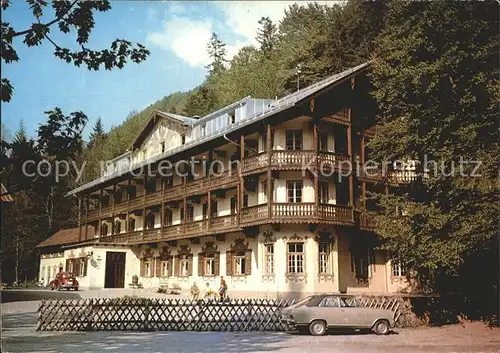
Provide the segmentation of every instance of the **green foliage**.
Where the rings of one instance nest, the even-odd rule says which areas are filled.
[[[499,215],[497,187],[498,125],[497,115],[499,94],[498,29],[498,6],[494,3],[483,3],[434,1],[414,3],[395,2],[391,5],[384,31],[376,41],[378,57],[373,69],[374,95],[380,107],[381,131],[369,143],[374,158],[380,160],[404,160],[410,158],[424,162],[425,157],[449,168],[455,162],[457,170],[453,175],[431,172],[427,180],[397,194],[379,195],[381,205],[386,212],[377,217],[381,236],[385,240],[384,247],[411,267],[433,269],[455,272],[475,253],[480,253],[497,231],[495,221]],[[480,176],[461,176],[458,167],[459,160],[481,161]],[[464,167],[465,174],[471,174],[476,164],[469,164]]]
[[[216,33],[212,33],[212,35],[207,45],[207,51],[212,61],[206,68],[208,69],[209,75],[219,74],[225,70],[225,66],[224,66],[227,61],[225,57],[226,57],[226,51],[225,44],[219,38]]]
[[[277,40],[277,28],[275,24],[271,20],[269,17],[262,17],[258,23],[262,26],[257,31],[257,36],[256,38],[260,45],[260,49],[265,56],[269,55],[275,47]]]
[[[6,64],[19,61],[19,57],[14,47],[14,38],[19,37],[24,37],[23,44],[29,47],[38,46],[47,41],[53,45],[55,57],[79,67],[84,64],[89,70],[98,70],[103,66],[107,71],[116,68],[122,69],[128,60],[139,64],[144,61],[150,53],[144,46],[138,43],[134,45],[129,41],[122,39],[118,39],[112,42],[109,49],[93,50],[86,47],[91,33],[94,27],[94,12],[105,12],[111,9],[111,5],[108,0],[96,1],[80,1],[76,0],[54,1],[51,6],[54,13],[54,19],[43,23],[39,21],[47,10],[48,2],[36,0],[26,0],[33,13],[33,22],[29,28],[23,30],[17,29],[7,22],[2,22],[1,58]],[[63,47],[54,42],[50,35],[51,31],[56,24],[61,33],[69,35],[72,31],[76,32],[76,42],[81,50],[76,50]],[[8,78],[2,78],[1,87],[1,100],[5,102],[10,101],[14,90]],[[9,5],[9,1],[2,1],[2,7],[5,12]]]

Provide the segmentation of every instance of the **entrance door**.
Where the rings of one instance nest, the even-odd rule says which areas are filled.
[[[125,252],[106,252],[106,257],[105,280],[105,288],[124,288],[125,276]]]

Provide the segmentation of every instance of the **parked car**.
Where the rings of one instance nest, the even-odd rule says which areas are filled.
[[[319,295],[310,296],[303,300],[282,310],[282,320],[290,324],[296,325],[299,330],[308,329],[309,333],[316,336],[324,335],[328,328],[370,329],[378,335],[387,334],[395,323],[393,311],[384,309],[364,307],[353,296],[323,294]]]
[[[73,289],[77,291],[79,287],[79,283],[73,273],[67,272],[59,272],[56,276],[56,278],[50,282],[49,286],[51,290],[59,290],[64,289],[68,290]]]

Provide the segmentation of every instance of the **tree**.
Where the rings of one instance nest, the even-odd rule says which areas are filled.
[[[110,1],[106,0],[96,1],[67,0],[55,1],[51,4],[54,14],[53,19],[47,22],[40,22],[47,9],[48,3],[43,0],[25,0],[31,9],[34,18],[31,27],[23,29],[15,28],[7,22],[2,22],[1,57],[5,64],[20,61],[13,43],[15,37],[24,37],[23,44],[29,47],[40,45],[47,41],[54,46],[54,55],[58,58],[79,67],[83,64],[90,70],[98,70],[103,66],[107,71],[116,68],[122,68],[129,60],[136,63],[143,62],[150,53],[142,44],[133,44],[129,41],[120,38],[112,42],[109,49],[97,50],[90,49],[86,46],[94,25],[94,12],[104,12],[111,9]],[[76,33],[76,43],[79,48],[78,50],[70,49],[59,45],[51,38],[50,32],[56,25],[59,31],[65,34],[70,34],[73,29]],[[14,90],[9,80],[3,76],[1,84],[1,100],[5,102],[10,101]],[[8,10],[10,0],[6,0],[1,2],[3,11]]]
[[[225,64],[227,61],[225,57],[226,53],[225,43],[220,40],[216,33],[212,33],[212,35],[207,45],[207,51],[212,61],[206,68],[208,69],[209,75],[213,75],[221,72],[225,70]]]
[[[213,110],[216,106],[216,99],[214,91],[210,88],[208,84],[203,84],[195,90],[189,97],[186,104],[184,113],[188,116],[193,116],[197,115],[199,116],[203,116],[207,114]]]
[[[256,36],[257,41],[260,45],[261,50],[267,58],[273,50],[276,44],[277,40],[277,28],[275,24],[271,20],[269,17],[262,17],[258,22],[261,27],[257,31],[257,38]]]
[[[101,118],[99,117],[96,121],[93,127],[93,131],[90,134],[90,141],[103,138],[105,135],[104,129],[103,127]]]
[[[470,258],[485,253],[498,231],[496,221],[499,215],[496,156],[500,155],[497,132],[498,128],[497,112],[499,95],[498,26],[498,5],[492,2],[482,3],[434,1],[423,3],[408,3],[396,2],[391,4],[384,29],[376,43],[378,57],[373,67],[374,96],[379,104],[381,131],[368,143],[376,160],[418,160],[423,172],[425,160],[434,160],[438,165],[428,164],[431,169],[426,178],[405,189],[386,195],[376,195],[384,212],[377,217],[380,235],[384,241],[383,247],[410,267],[454,274],[460,273]],[[458,169],[460,160],[471,161],[463,165],[463,173]],[[475,171],[476,163],[472,161],[481,161],[481,167]],[[454,162],[456,171],[450,174],[450,168]]]

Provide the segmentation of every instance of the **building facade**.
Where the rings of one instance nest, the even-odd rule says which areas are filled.
[[[386,293],[415,290],[402,267],[391,262],[389,255],[375,248],[377,243],[367,194],[370,190],[408,181],[407,171],[393,172],[390,178],[382,178],[377,170],[367,170],[363,166],[369,155],[365,142],[375,133],[373,103],[369,95],[370,86],[366,73],[371,65],[364,63],[278,100],[245,98],[207,116],[191,118],[158,111],[153,114],[125,154],[107,162],[101,177],[70,192],[78,197],[80,213],[77,242],[62,247],[65,269],[77,273],[81,287],[121,288],[130,286],[135,275],[145,288],[177,284],[186,289],[193,284],[218,286],[223,275],[233,296],[295,297],[317,292]]]

